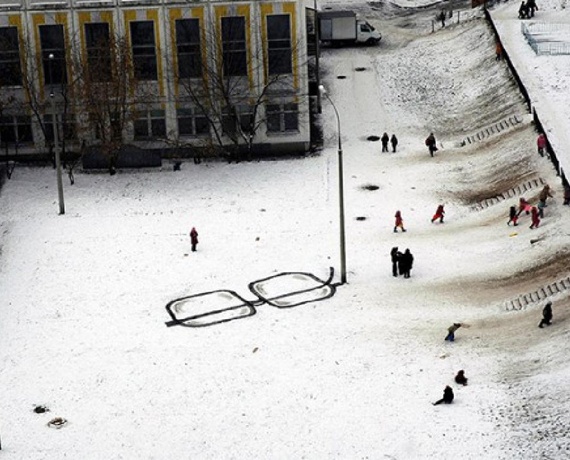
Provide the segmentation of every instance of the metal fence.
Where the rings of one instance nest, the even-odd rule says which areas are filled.
[[[520,29],[531,47],[537,55],[566,55],[570,54],[570,25],[566,24],[528,23],[523,22]]]

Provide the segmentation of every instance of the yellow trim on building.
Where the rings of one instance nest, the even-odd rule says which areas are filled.
[[[292,61],[293,85],[296,91],[299,89],[299,70],[298,63],[299,47],[300,45],[298,35],[297,27],[296,4],[292,2],[282,4],[283,13],[289,13],[291,17],[291,39]]]
[[[157,69],[157,80],[159,91],[159,96],[162,97],[164,96],[164,76],[162,60],[162,51],[160,46],[161,40],[160,42],[159,14],[158,10],[147,10],[146,15],[147,20],[152,20],[154,25],[154,32],[155,46]]]

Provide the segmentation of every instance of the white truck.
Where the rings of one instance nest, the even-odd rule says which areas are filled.
[[[319,37],[321,42],[336,46],[341,46],[351,44],[357,44],[376,45],[381,39],[381,34],[372,26],[364,20],[358,19],[356,13],[352,11],[345,10],[343,11],[327,11],[319,12],[318,16],[319,20]]]

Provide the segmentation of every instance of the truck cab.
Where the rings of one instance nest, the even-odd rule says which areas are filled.
[[[367,21],[358,19],[357,22],[357,36],[356,41],[357,43],[368,44],[373,45],[378,43],[381,39],[381,34],[371,25]]]

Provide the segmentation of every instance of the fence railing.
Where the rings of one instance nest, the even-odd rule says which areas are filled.
[[[570,25],[566,24],[528,23],[521,23],[521,30],[527,41],[537,55],[566,55],[570,54]]]

